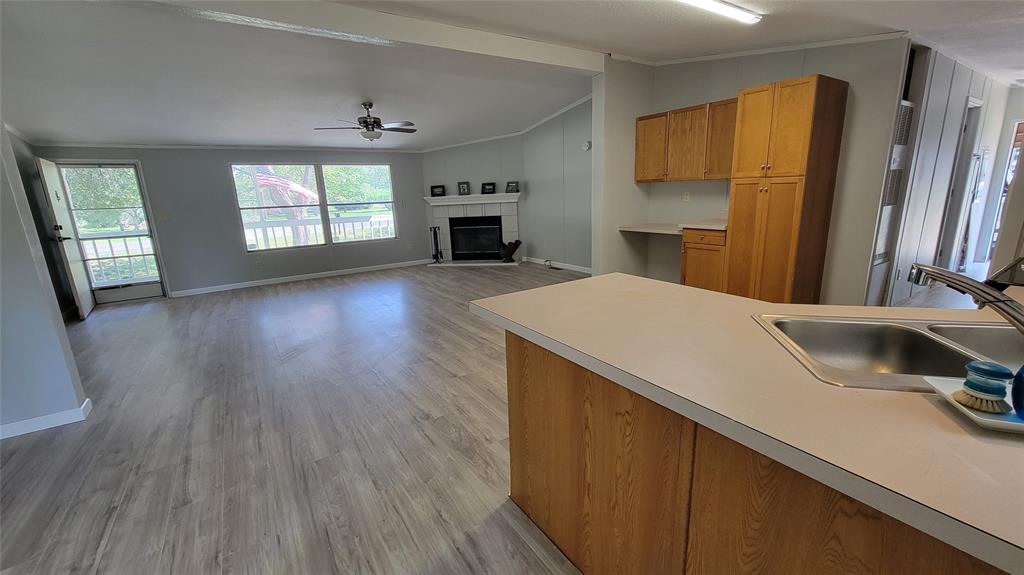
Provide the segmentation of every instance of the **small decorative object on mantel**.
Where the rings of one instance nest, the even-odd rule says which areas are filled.
[[[462,182],[458,182],[457,187],[458,185],[458,195],[462,196],[466,195],[470,195],[471,193],[470,183],[467,180]]]
[[[500,254],[504,263],[514,263],[513,255],[521,245],[521,241],[517,239],[512,242],[506,243],[502,243],[502,249]]]
[[[446,195],[445,185],[432,185],[430,188],[430,193],[431,197],[441,197]]]
[[[488,183],[483,183],[481,189],[482,194],[496,194],[496,182],[490,182]]]
[[[519,181],[510,181],[506,183],[505,193],[509,194],[514,193],[519,193]]]

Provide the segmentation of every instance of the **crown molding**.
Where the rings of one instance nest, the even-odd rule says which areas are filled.
[[[655,61],[648,64],[657,67],[741,57],[827,47],[852,44],[867,43],[893,39],[910,37],[906,30],[886,33],[833,40],[789,45],[776,47],[734,52],[667,60]],[[624,57],[616,58],[641,63],[645,62],[641,60]]]

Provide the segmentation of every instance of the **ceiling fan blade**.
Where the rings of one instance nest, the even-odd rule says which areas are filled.
[[[382,124],[382,127],[387,128],[407,127],[411,127],[415,125],[413,122],[405,121],[401,121],[397,122],[390,122]]]
[[[356,126],[349,127],[314,127],[313,130],[358,130],[363,128]]]
[[[391,132],[410,133],[414,133],[418,130],[414,128],[394,127],[390,128],[384,127],[379,129],[380,131]]]

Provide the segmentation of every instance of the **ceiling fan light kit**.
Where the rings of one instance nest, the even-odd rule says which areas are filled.
[[[314,130],[359,130],[359,135],[364,139],[371,142],[381,138],[384,132],[414,133],[418,130],[412,126],[416,125],[409,121],[403,121],[383,123],[379,117],[375,117],[370,113],[374,103],[368,101],[361,104],[366,112],[365,116],[357,117],[356,121],[340,120],[341,121],[355,124],[351,126],[325,127],[315,127]]]

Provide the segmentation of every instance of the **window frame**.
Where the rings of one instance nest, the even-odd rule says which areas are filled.
[[[389,163],[339,162],[321,162],[229,161],[228,168],[234,194],[235,204],[239,227],[242,251],[246,254],[257,254],[290,250],[320,248],[399,240],[399,234],[394,187],[393,166]],[[239,166],[256,166],[254,165],[277,166],[313,166],[319,203],[295,207],[318,207],[320,211],[320,219],[324,243],[276,247],[250,250],[247,243],[245,224],[242,214],[243,210],[272,209],[277,206],[244,208],[240,206],[237,187],[234,176],[234,167]],[[331,166],[387,166],[391,188],[391,202],[364,202],[331,204],[327,202],[326,188],[323,173],[324,165]],[[358,205],[366,205],[367,203],[374,204],[390,203],[392,207],[394,236],[386,238],[376,238],[338,242],[334,242],[329,213],[329,206]]]
[[[324,197],[320,190],[322,186],[322,177],[318,162],[277,162],[255,161],[253,162],[228,162],[228,170],[231,181],[239,227],[242,251],[247,254],[255,254],[285,250],[329,247],[331,240],[324,212]],[[249,249],[246,237],[246,229],[242,211],[249,210],[272,209],[283,206],[250,207],[245,208],[240,205],[237,187],[234,175],[234,167],[239,166],[312,166],[314,170],[314,180],[317,187],[318,203],[296,206],[306,208],[317,207],[320,211],[320,225],[324,243],[318,243],[258,249]]]
[[[394,188],[393,168],[390,163],[327,163],[323,162],[316,164],[322,188],[321,198],[326,208],[324,214],[329,234],[330,245],[340,246],[374,242],[390,241],[400,239]],[[323,166],[384,166],[388,169],[391,200],[387,201],[354,202],[330,203],[327,199],[326,183],[323,177]],[[334,241],[333,232],[330,228],[330,215],[329,210],[331,206],[356,206],[374,204],[391,204],[392,226],[394,230],[394,235],[390,237],[336,242]]]

